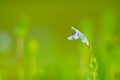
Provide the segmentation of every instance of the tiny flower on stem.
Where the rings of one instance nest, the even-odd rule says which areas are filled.
[[[81,38],[82,42],[86,44],[88,48],[89,47],[90,49],[90,45],[85,35],[78,30],[72,26],[71,29],[75,30],[74,31],[74,32],[71,37],[70,35],[67,39],[69,40],[73,40]]]

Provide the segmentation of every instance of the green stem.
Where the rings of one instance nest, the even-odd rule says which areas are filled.
[[[16,45],[16,51],[17,65],[17,69],[18,77],[20,80],[24,80],[24,68],[23,63],[22,59],[23,61],[24,48],[24,38],[17,38]]]
[[[96,73],[98,66],[98,65],[96,61],[96,57],[95,59],[94,56],[92,52],[92,47],[90,46],[89,50],[90,48],[90,75],[89,73],[90,77],[89,75],[90,79],[91,80],[97,80],[97,71]]]

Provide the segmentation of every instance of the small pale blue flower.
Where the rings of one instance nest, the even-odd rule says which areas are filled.
[[[87,39],[83,33],[82,33],[78,30],[72,26],[71,29],[73,29],[75,32],[72,34],[73,35],[67,38],[69,40],[74,40],[80,38],[81,38],[83,43],[85,43],[89,48],[90,46],[90,45]]]

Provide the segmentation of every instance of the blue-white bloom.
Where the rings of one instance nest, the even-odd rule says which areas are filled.
[[[73,36],[68,37],[68,40],[74,40],[80,38],[81,38],[83,43],[85,43],[89,48],[90,46],[90,45],[87,39],[83,33],[82,33],[78,30],[72,26],[71,28],[75,31],[72,35]]]

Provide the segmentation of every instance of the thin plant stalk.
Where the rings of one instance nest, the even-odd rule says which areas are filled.
[[[17,65],[17,69],[18,75],[18,79],[23,80],[25,79],[24,76],[25,78],[24,73],[24,68],[23,63],[22,59],[23,61],[24,48],[24,38],[17,38],[16,43],[16,51]]]
[[[90,48],[90,63],[89,61],[90,65],[90,77],[89,75],[90,79],[91,80],[97,80],[97,71],[98,65],[96,61],[96,59],[93,54],[92,50],[92,46],[90,44],[89,50]],[[91,77],[92,75],[93,77],[94,78]]]
[[[84,34],[82,33],[77,29],[72,26],[71,29],[75,30],[74,31],[74,32],[71,37],[70,35],[67,39],[70,40],[75,40],[80,38],[81,39],[83,43],[85,43],[90,50],[90,62],[89,69],[90,67],[89,71],[90,75],[89,73],[89,78],[87,79],[92,80],[96,80],[97,78],[97,71],[98,65],[96,61],[96,57],[95,59],[92,52],[92,48],[89,42]]]

